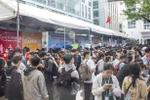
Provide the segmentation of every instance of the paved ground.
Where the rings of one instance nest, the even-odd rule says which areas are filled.
[[[83,100],[83,97],[81,97],[81,91],[79,91],[77,95],[76,100]]]

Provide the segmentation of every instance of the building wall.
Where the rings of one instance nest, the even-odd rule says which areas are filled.
[[[119,27],[118,16],[118,2],[107,2],[107,0],[94,0],[93,3],[93,16],[94,14],[93,19],[93,23],[100,26],[108,28],[114,30],[119,31]],[[108,17],[109,15],[111,19],[111,23],[110,24],[106,24],[106,21]],[[99,3],[98,4],[98,7],[97,8],[95,7],[96,3],[95,2]]]
[[[20,2],[26,4],[37,7],[39,8],[48,10],[58,13],[65,15],[66,15],[76,18],[92,23],[93,21],[93,10],[92,12],[93,5],[91,0],[20,0]],[[84,12],[82,9],[82,4],[84,7]],[[82,13],[84,13],[84,16],[82,16]]]

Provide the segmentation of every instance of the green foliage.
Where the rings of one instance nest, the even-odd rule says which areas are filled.
[[[134,21],[138,20],[143,19],[149,22],[150,22],[150,0],[124,0],[125,6],[126,6],[126,10],[124,10],[124,13],[127,17],[129,19],[133,21]]]
[[[139,41],[138,40],[128,39],[126,41],[127,44],[139,44]]]

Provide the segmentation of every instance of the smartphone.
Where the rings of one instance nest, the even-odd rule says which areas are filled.
[[[108,84],[108,87],[112,87],[112,84]]]

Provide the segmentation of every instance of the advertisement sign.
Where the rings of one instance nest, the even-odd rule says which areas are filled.
[[[35,33],[25,32],[23,33],[22,34],[22,47],[26,47],[25,46],[29,47],[31,51],[38,49],[41,49],[42,47],[42,34],[40,33]]]
[[[11,50],[15,49],[17,46],[17,32],[15,31],[9,31],[0,29],[0,55],[4,54],[5,53],[5,49],[8,48]],[[19,36],[19,45],[22,49],[22,35],[20,31]]]

